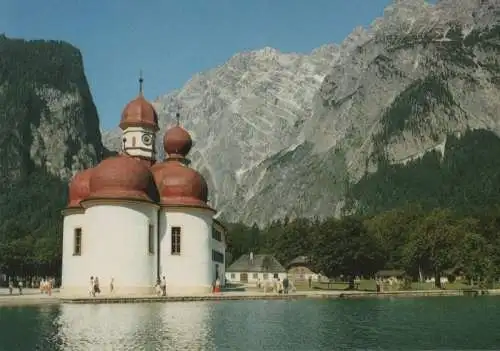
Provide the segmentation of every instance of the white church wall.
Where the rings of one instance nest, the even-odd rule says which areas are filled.
[[[89,259],[89,255],[83,257],[75,254],[75,230],[80,229],[83,234],[84,228],[84,214],[83,210],[70,210],[64,215],[63,222],[63,237],[62,260],[62,288],[66,285],[71,286],[78,285],[82,272],[80,271],[80,267],[85,265],[85,261]],[[79,283],[85,284],[88,279],[82,278],[85,280]]]
[[[151,294],[157,277],[157,253],[158,249],[156,244],[157,206],[146,203],[132,203],[122,202],[106,203],[96,202],[84,204],[87,206],[82,233],[82,251],[80,256],[73,257],[74,262],[65,269],[64,283],[63,289],[65,293],[86,293],[89,288],[89,282],[90,276],[99,277],[101,291],[109,294],[109,285],[112,278],[114,279],[115,294]],[[149,225],[153,226],[154,239],[153,244],[153,253],[149,252]],[[65,260],[63,266],[67,265]]]
[[[160,218],[160,273],[166,276],[167,286],[167,294],[181,294],[206,293],[211,291],[212,284],[215,279],[214,266],[212,259],[212,211],[194,208],[162,208]],[[172,227],[177,227],[181,229],[180,253],[172,253]]]
[[[213,250],[222,254],[223,258],[222,262],[218,262],[212,258],[212,268],[215,273],[218,269],[219,278],[221,285],[225,285],[225,259],[226,261],[225,252],[226,248],[225,239],[225,231],[223,227],[219,225],[216,221],[213,221],[213,229],[219,233],[220,237],[214,238],[214,235],[212,235],[211,245]]]

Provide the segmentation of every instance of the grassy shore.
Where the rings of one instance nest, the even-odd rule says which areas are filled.
[[[328,291],[340,291],[347,290],[349,284],[342,282],[337,282],[329,285],[325,283],[313,282],[310,289],[307,281],[302,282],[296,282],[295,286],[298,292],[317,291],[315,290]],[[434,283],[425,283],[413,282],[410,289],[402,290],[399,285],[391,285],[385,284],[383,288],[383,292],[398,291],[419,291],[442,290],[435,287]],[[471,286],[462,281],[458,281],[456,282],[443,284],[443,290],[457,290],[480,289],[478,286]],[[376,292],[376,284],[375,280],[360,280],[357,291]],[[249,286],[247,289],[251,291],[258,291],[257,287]],[[492,288],[498,288],[497,286]]]

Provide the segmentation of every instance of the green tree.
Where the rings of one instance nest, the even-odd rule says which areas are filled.
[[[407,269],[415,275],[416,271],[421,268],[425,271],[433,273],[436,287],[441,288],[441,277],[443,270],[455,266],[459,259],[459,243],[462,241],[467,229],[464,224],[456,221],[451,211],[447,210],[435,210],[420,220],[404,248],[404,256]]]
[[[298,256],[310,254],[311,246],[311,238],[310,233],[311,227],[308,219],[300,218],[292,220],[284,221],[280,227],[271,227],[270,233],[265,233],[262,235],[270,235],[274,237],[267,251],[275,256],[281,263],[286,264],[290,261]]]
[[[329,219],[324,222],[314,239],[311,258],[316,270],[330,277],[336,277],[341,275],[348,277],[351,289],[353,286],[353,281],[355,276],[371,275],[380,268],[383,263],[380,248],[376,239],[368,233],[360,218],[350,217],[346,217],[341,220]]]
[[[404,246],[408,240],[416,225],[423,215],[423,211],[420,206],[414,205],[391,210],[371,217],[365,221],[365,225],[369,233],[379,242],[381,253],[384,257],[385,263],[385,268],[394,269],[401,269],[404,265]]]
[[[467,232],[460,246],[460,251],[461,265],[466,275],[470,280],[470,284],[473,285],[474,281],[487,283],[491,281],[494,275],[494,265],[491,245],[487,241],[482,235]]]

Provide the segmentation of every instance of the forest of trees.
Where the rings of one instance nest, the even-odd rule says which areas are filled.
[[[2,192],[0,196],[0,272],[10,275],[58,275],[60,271],[62,248],[62,219],[61,210],[66,206],[67,192],[67,184],[58,178],[38,169],[34,169],[29,174],[14,181],[6,179],[0,179],[0,188]]]
[[[487,286],[500,277],[500,206],[475,217],[459,215],[448,209],[435,209],[427,212],[420,206],[407,205],[403,207],[367,217],[349,216],[339,219],[332,218],[324,220],[299,218],[292,220],[286,219],[274,222],[262,231],[256,225],[249,227],[239,224],[229,224],[228,241],[229,258],[233,260],[248,252],[273,254],[282,264],[286,264],[297,256],[304,255],[309,256],[316,271],[332,278],[341,276],[348,277],[360,276],[371,277],[380,269],[403,269],[412,279],[417,279],[420,273],[440,278],[446,270],[455,270],[463,274],[474,283]]]
[[[56,176],[49,174],[42,166],[32,161],[33,129],[37,128],[43,115],[49,113],[46,104],[37,94],[37,88],[47,86],[64,92],[78,90],[82,99],[81,114],[87,118],[88,131],[99,130],[98,121],[89,88],[84,74],[82,58],[80,51],[68,43],[57,41],[11,39],[0,33],[0,152],[1,156],[0,161],[0,272],[11,275],[56,274],[60,271],[62,227],[61,210],[66,206],[67,192],[67,183]],[[89,133],[83,136],[89,144],[101,146],[100,133]],[[74,145],[67,145],[69,150]]]
[[[405,164],[396,164],[380,163],[376,173],[367,174],[359,181],[351,186],[348,193],[348,207],[363,215],[370,215],[401,207],[408,203],[418,203],[426,209],[439,208],[450,208],[459,213],[465,215],[472,213],[481,213],[486,209],[500,204],[500,158],[496,157],[500,152],[500,138],[492,132],[485,130],[470,130],[459,135],[447,135],[444,155],[437,151],[430,151],[423,156]]]

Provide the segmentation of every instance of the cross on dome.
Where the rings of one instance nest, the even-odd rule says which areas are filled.
[[[144,81],[143,76],[143,72],[141,68],[139,78],[139,95],[142,96],[143,94],[143,83]]]
[[[139,82],[139,96],[127,104],[122,113],[120,124],[120,128],[124,130],[130,127],[141,127],[154,130],[155,132],[159,130],[158,123],[158,118],[155,110],[151,103],[146,100],[143,95],[143,83],[144,81],[142,71],[140,69]]]

